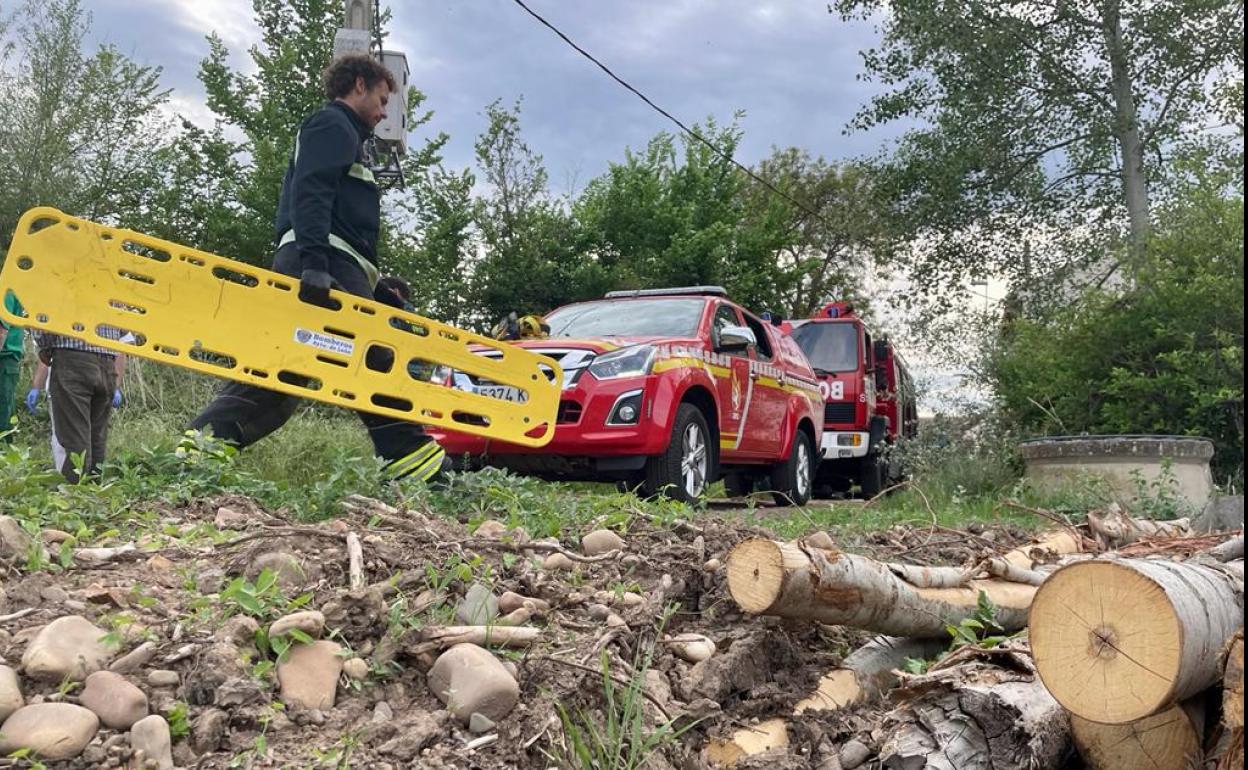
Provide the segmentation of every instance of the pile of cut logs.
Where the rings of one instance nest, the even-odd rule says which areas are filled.
[[[790,722],[810,710],[833,710],[887,696],[889,709],[870,736],[841,749],[838,766],[855,767],[871,760],[881,768],[982,770],[1064,768],[1075,750],[1091,770],[1243,767],[1243,534],[1193,535],[1185,521],[1163,522],[1135,519],[1112,509],[1090,514],[1087,525],[1050,532],[1035,543],[963,569],[886,563],[801,541],[749,540],[738,545],[726,559],[728,587],[735,602],[748,613],[854,627],[880,634],[821,678],[817,689],[787,714],[709,742],[704,754],[710,763],[730,766],[740,759],[785,746]],[[948,628],[974,618],[982,593],[996,606],[995,622],[1012,638],[994,647],[963,646],[916,675],[899,671],[907,659],[936,657],[949,647]]]

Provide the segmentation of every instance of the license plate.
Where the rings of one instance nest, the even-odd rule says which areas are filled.
[[[518,403],[523,403],[527,401],[527,397],[521,389],[510,386],[476,386],[476,393],[486,397]]]

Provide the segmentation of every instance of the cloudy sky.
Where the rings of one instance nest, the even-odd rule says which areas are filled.
[[[529,0],[529,5],[665,109],[689,123],[711,116],[726,122],[736,110],[744,110],[745,141],[738,158],[748,164],[767,154],[772,146],[799,146],[831,159],[876,152],[896,131],[844,134],[846,124],[875,87],[859,79],[862,69],[859,51],[878,39],[871,23],[847,23],[828,13],[826,0]],[[540,25],[511,0],[389,0],[394,15],[386,46],[407,53],[414,84],[425,92],[435,117],[428,128],[450,134],[447,163],[458,166],[471,164],[472,140],[484,128],[483,107],[494,99],[523,100],[523,128],[531,145],[545,157],[555,191],[579,188],[630,147],[640,147],[658,131],[675,128]],[[195,72],[207,49],[204,36],[214,31],[225,40],[240,67],[250,66],[244,50],[258,39],[247,0],[84,0],[94,17],[94,34],[142,62],[163,67],[178,110],[198,123],[211,122]]]

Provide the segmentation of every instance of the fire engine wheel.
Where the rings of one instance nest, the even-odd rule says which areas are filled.
[[[878,453],[871,453],[861,459],[858,474],[858,482],[861,497],[866,500],[873,498],[880,494],[887,478],[887,466]]]
[[[812,442],[808,434],[799,429],[794,438],[789,458],[773,467],[771,475],[771,486],[775,502],[779,505],[805,505],[811,498],[815,472],[814,452]]]
[[[645,471],[645,491],[650,495],[663,494],[673,499],[694,504],[704,495],[712,477],[715,459],[706,420],[701,411],[691,404],[679,405],[668,447],[662,454],[649,458]]]

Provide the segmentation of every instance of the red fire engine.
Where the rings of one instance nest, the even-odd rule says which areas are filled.
[[[808,320],[793,321],[791,335],[813,365],[825,403],[821,449],[823,460],[818,469],[817,491],[849,491],[856,486],[864,498],[879,494],[890,481],[902,477],[898,461],[890,461],[889,450],[901,439],[916,436],[918,420],[913,382],[903,359],[888,339],[875,339],[849,302],[829,302]]]

